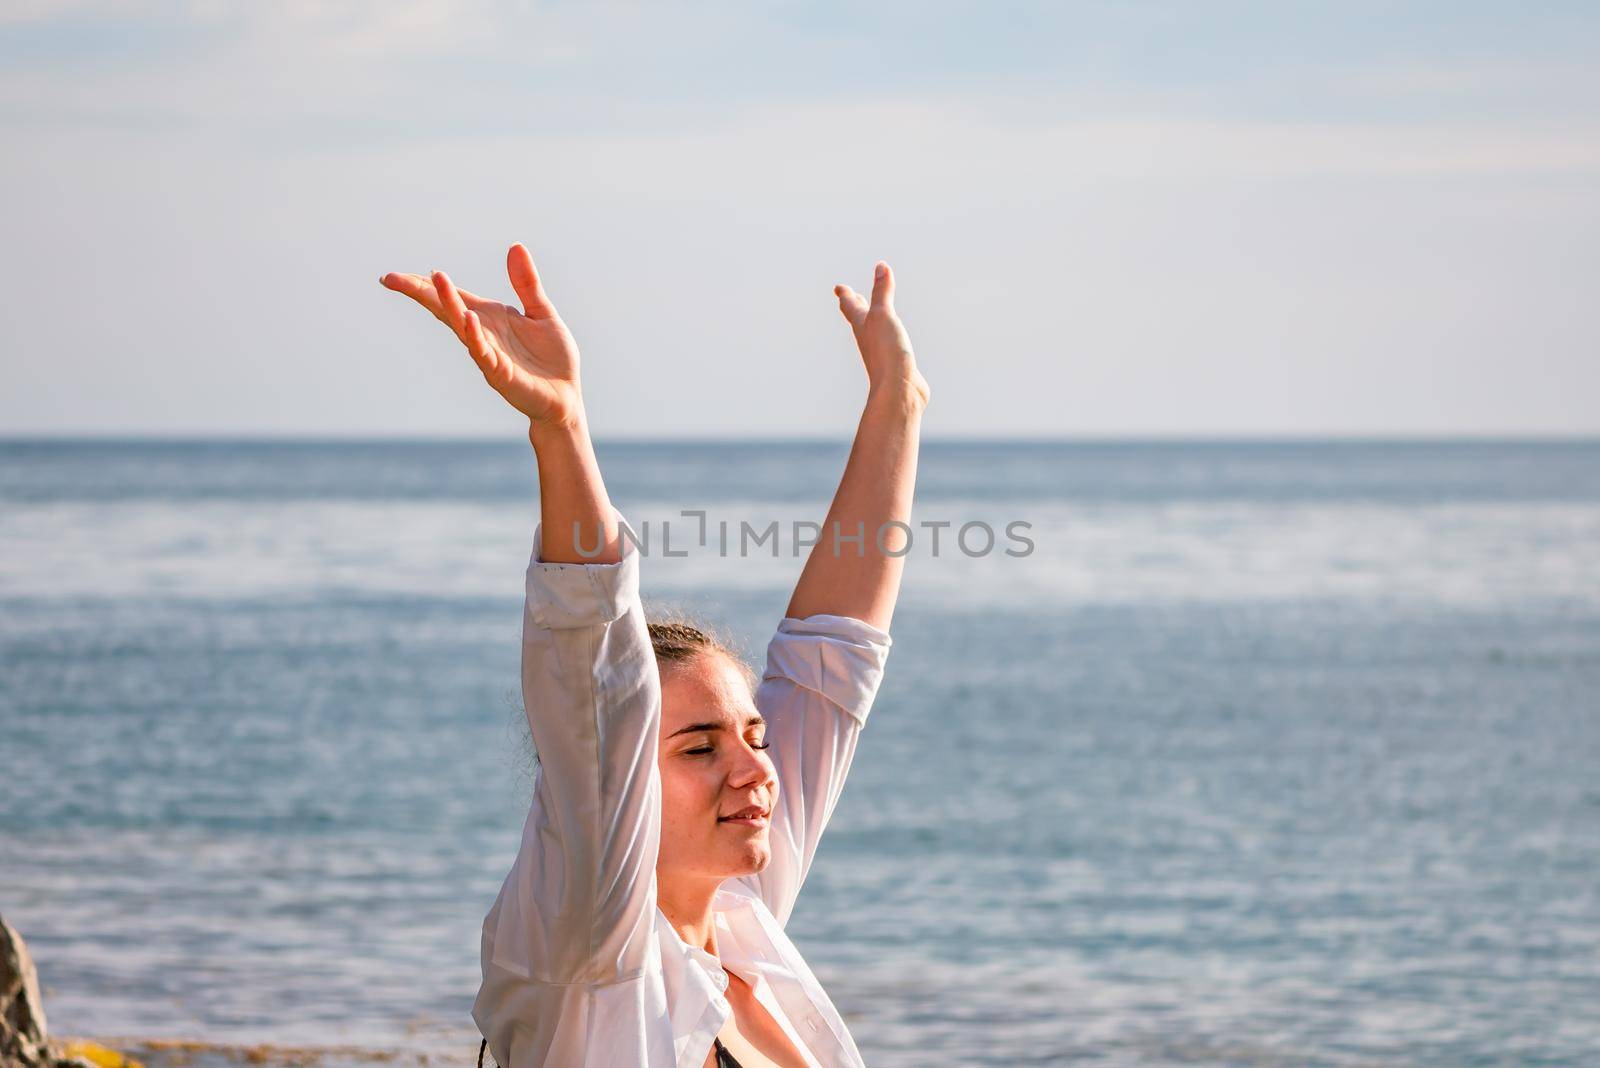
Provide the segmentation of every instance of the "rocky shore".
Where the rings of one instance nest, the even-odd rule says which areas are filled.
[[[26,945],[20,935],[0,916],[0,1065],[4,1068],[104,1068],[104,1062],[94,1059],[90,1050],[70,1047],[68,1043],[51,1041],[48,1036],[45,1016],[38,986],[36,970]]]
[[[354,1068],[379,1064],[395,1068],[474,1063],[473,1052],[465,1052],[458,1060],[434,1053],[347,1046],[237,1045],[178,1039],[51,1037],[48,1032],[35,966],[23,938],[0,917],[0,1068],[221,1068],[239,1065],[278,1065],[290,1068]]]

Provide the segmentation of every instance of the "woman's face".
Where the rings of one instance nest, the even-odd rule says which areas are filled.
[[[659,757],[662,792],[662,825],[657,874],[723,879],[762,871],[770,861],[769,824],[779,785],[773,763],[764,750],[766,725],[755,706],[745,676],[725,655],[711,650],[684,662],[662,665],[662,722]],[[757,818],[740,820],[727,818],[752,808],[761,810]]]

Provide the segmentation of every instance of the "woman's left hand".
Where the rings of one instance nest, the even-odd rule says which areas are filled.
[[[915,404],[918,408],[925,407],[930,397],[930,387],[917,366],[909,337],[893,306],[894,278],[888,264],[881,261],[876,264],[871,299],[867,300],[847,286],[838,284],[834,289],[842,313],[851,326],[869,378],[869,389],[873,394],[891,392]]]

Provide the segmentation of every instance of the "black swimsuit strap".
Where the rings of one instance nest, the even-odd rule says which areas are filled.
[[[717,1054],[716,1064],[717,1068],[743,1068],[740,1064],[721,1042],[720,1038],[714,1037],[714,1048]]]
[[[720,1043],[720,1038],[714,1037],[714,1048],[717,1054],[716,1064],[718,1068],[743,1068],[739,1061]],[[482,1068],[483,1057],[487,1044],[487,1039],[482,1039],[478,1059],[478,1068]]]

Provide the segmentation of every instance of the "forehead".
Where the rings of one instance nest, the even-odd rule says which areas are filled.
[[[662,732],[665,737],[685,724],[718,721],[730,726],[741,726],[757,713],[745,674],[724,656],[708,652],[688,661],[664,667],[661,674],[662,692]]]

